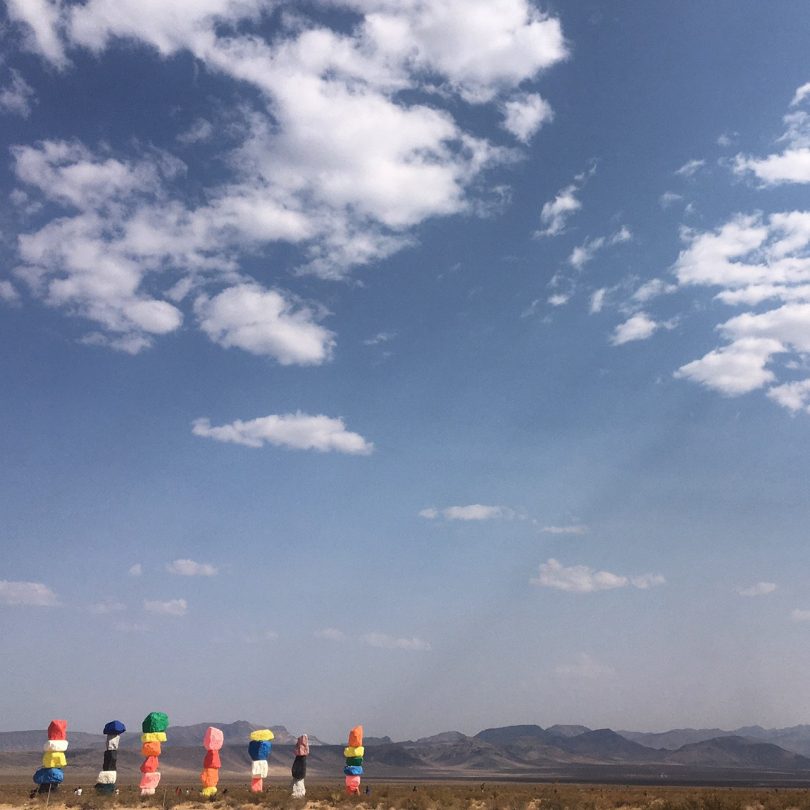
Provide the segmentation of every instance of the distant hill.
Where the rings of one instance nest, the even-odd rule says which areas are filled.
[[[738,736],[726,736],[686,745],[673,752],[669,752],[666,757],[667,762],[693,766],[710,762],[716,767],[728,767],[769,770],[810,771],[810,759],[784,749],[774,744],[760,742]]]
[[[495,745],[508,745],[524,738],[530,738],[544,741],[548,743],[553,741],[553,736],[549,734],[541,727],[537,725],[515,725],[509,726],[485,729],[479,732],[475,735],[476,739]]]
[[[270,728],[275,734],[274,744],[294,744],[297,737],[289,732],[284,726],[268,726],[240,721],[230,723],[202,723],[186,726],[170,726],[168,732],[168,744],[177,748],[201,746],[204,733],[209,726],[215,726],[223,731],[226,744],[247,744],[251,731],[261,728]],[[47,736],[47,730],[37,730],[0,732],[0,752],[29,751],[41,751]],[[72,732],[68,729],[69,751],[83,748],[104,750],[105,738],[103,734],[94,734],[83,732]],[[140,723],[128,727],[128,731],[122,735],[121,750],[140,749]],[[325,744],[314,735],[309,735],[310,745],[317,746]]]
[[[366,763],[368,774],[378,778],[469,778],[623,780],[776,780],[777,784],[792,780],[810,784],[810,758],[771,741],[775,737],[795,745],[810,745],[810,726],[767,730],[757,726],[746,727],[746,736],[715,729],[679,729],[657,734],[614,731],[608,728],[592,730],[584,726],[557,725],[546,729],[534,724],[486,728],[472,737],[453,730],[410,741],[394,742],[388,737],[366,737]],[[173,784],[195,782],[203,758],[202,737],[209,724],[224,730],[226,743],[221,753],[222,777],[234,784],[247,781],[250,767],[247,745],[250,732],[262,726],[242,721],[231,723],[202,723],[186,726],[171,726],[161,760],[161,770]],[[45,730],[0,733],[0,776],[30,779],[46,737]],[[88,781],[100,768],[104,747],[104,736],[76,732],[69,734],[68,775],[74,785]],[[322,744],[316,736],[309,735],[312,745],[307,772],[318,778],[339,779],[343,766],[343,745]],[[288,779],[296,737],[283,726],[272,726],[276,737],[269,762],[271,779]],[[140,761],[139,726],[125,735],[118,761],[122,781],[131,783],[137,780]]]

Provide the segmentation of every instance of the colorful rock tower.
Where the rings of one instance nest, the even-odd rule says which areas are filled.
[[[268,764],[267,759],[271,753],[274,734],[270,729],[262,729],[251,732],[248,750],[252,762],[251,777],[251,792],[263,792],[263,780],[268,776]]]
[[[348,741],[348,745],[344,750],[344,754],[346,763],[344,768],[346,793],[350,795],[359,795],[360,789],[361,777],[363,773],[363,762],[365,750],[363,744],[363,727],[359,725],[350,730]]]
[[[304,798],[306,794],[304,778],[305,779],[306,774],[307,757],[309,754],[308,736],[305,734],[298,737],[295,748],[295,756],[291,770],[293,779],[292,788],[292,798]]]
[[[221,763],[219,752],[224,742],[224,735],[222,731],[214,727],[209,727],[204,734],[203,745],[206,751],[200,776],[202,787],[201,794],[205,797],[212,797],[216,795]]]
[[[161,744],[167,740],[166,731],[169,725],[167,713],[159,712],[150,712],[143,721],[141,739],[142,744],[141,751],[145,758],[139,769],[142,774],[139,785],[141,796],[154,795],[161,778],[159,770],[159,757],[161,753]]]
[[[106,736],[106,743],[102,769],[99,773],[95,787],[96,791],[102,794],[112,794],[116,791],[117,773],[117,757],[120,740],[120,735],[126,731],[125,725],[121,721],[115,720],[107,723],[104,727],[103,732]]]
[[[52,720],[47,729],[48,738],[43,748],[42,766],[34,773],[33,780],[39,787],[40,792],[50,793],[53,789],[57,789],[64,779],[64,773],[63,769],[67,763],[65,753],[69,744],[66,737],[67,720]]]

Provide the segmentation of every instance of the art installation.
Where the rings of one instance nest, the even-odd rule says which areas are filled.
[[[351,729],[348,740],[348,746],[344,749],[345,763],[344,771],[345,777],[346,793],[350,795],[356,795],[360,793],[360,786],[363,769],[364,748],[363,743],[363,727],[359,725]]]
[[[206,752],[203,762],[203,768],[200,775],[202,786],[201,794],[205,797],[212,797],[216,795],[221,763],[219,752],[224,742],[224,735],[222,731],[214,727],[209,727],[204,734],[203,743]]]
[[[117,775],[117,757],[120,741],[120,735],[126,731],[126,726],[120,721],[114,720],[107,723],[103,728],[103,732],[106,736],[106,746],[102,768],[98,775],[95,787],[96,791],[102,794],[114,794],[116,789]]]
[[[308,736],[305,734],[298,737],[295,748],[295,756],[292,767],[292,798],[304,798],[306,794],[304,781],[306,774],[306,759],[309,754],[309,749]]]
[[[65,755],[68,745],[66,736],[67,720],[52,720],[47,729],[48,738],[43,748],[42,766],[34,773],[33,780],[39,787],[40,792],[49,793],[53,790],[57,789],[64,779],[63,769],[67,764]]]
[[[161,753],[161,744],[167,740],[166,732],[169,724],[167,713],[159,712],[150,712],[143,721],[141,739],[142,744],[141,751],[145,758],[139,769],[142,774],[139,785],[141,796],[154,795],[161,778],[159,770],[159,757]]]
[[[263,792],[263,780],[268,776],[268,764],[267,760],[271,752],[274,733],[269,729],[262,729],[251,732],[248,750],[252,761],[251,780],[251,792]]]

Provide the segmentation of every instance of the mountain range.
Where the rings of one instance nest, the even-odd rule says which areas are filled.
[[[766,730],[756,725],[727,732],[719,729],[679,729],[658,733],[590,729],[584,726],[560,725],[543,728],[537,725],[520,725],[485,729],[470,737],[454,730],[414,740],[394,741],[389,737],[366,737],[366,763],[369,774],[381,778],[433,778],[576,779],[598,781],[694,781],[735,782],[758,779],[778,783],[810,783],[810,726]],[[224,730],[226,743],[222,753],[222,777],[245,780],[250,768],[246,744],[251,731],[261,726],[240,721],[233,723],[202,723],[189,726],[171,726],[161,759],[161,770],[176,780],[192,780],[201,766],[203,732],[211,724]],[[46,735],[44,730],[0,733],[0,775],[6,777],[30,775],[34,752],[41,751]],[[78,778],[88,778],[99,769],[104,747],[104,735],[75,732],[70,734],[70,771]],[[343,769],[342,745],[328,745],[310,734],[309,773],[315,778],[332,778]],[[295,737],[283,726],[272,726],[276,736],[270,761],[271,777],[288,778]],[[139,733],[124,734],[119,755],[121,777],[135,779],[140,762]]]

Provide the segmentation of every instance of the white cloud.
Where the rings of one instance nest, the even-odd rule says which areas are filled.
[[[639,312],[629,318],[624,322],[616,327],[611,338],[611,343],[616,346],[630,342],[648,339],[662,326],[652,319],[644,312]]]
[[[675,373],[676,378],[687,378],[727,395],[734,396],[756,390],[774,379],[775,375],[765,367],[773,354],[783,351],[782,345],[778,341],[756,338],[746,338],[709,352],[701,358],[681,366]]]
[[[632,232],[624,225],[617,231],[608,237],[599,237],[585,240],[583,244],[575,247],[569,256],[568,260],[569,264],[577,270],[581,270],[585,264],[589,263],[603,248],[623,243],[632,240]]]
[[[214,125],[208,120],[200,117],[194,120],[188,128],[177,136],[177,140],[184,144],[194,144],[209,141],[215,133]]]
[[[163,601],[155,600],[144,600],[144,609],[148,612],[161,615],[182,616],[187,613],[188,605],[185,599],[180,598]]]
[[[218,569],[213,565],[206,563],[199,563],[189,559],[177,559],[166,565],[167,572],[178,575],[187,576],[203,576],[210,577],[218,574]]]
[[[588,533],[588,527],[581,524],[570,524],[572,525],[558,526],[551,525],[542,527],[541,531],[545,533],[560,535],[582,535]]]
[[[582,204],[576,196],[579,189],[578,185],[572,184],[562,189],[553,200],[545,203],[542,208],[540,216],[541,222],[545,227],[537,232],[537,236],[555,236],[563,232],[568,218],[582,208]]]
[[[11,82],[0,90],[0,112],[4,112],[19,115],[26,118],[30,115],[32,104],[35,100],[35,95],[33,90],[18,71],[11,69]]]
[[[383,331],[363,341],[363,345],[372,346],[382,344],[392,341],[396,336],[396,332],[387,332]]]
[[[683,196],[679,194],[669,191],[665,191],[659,198],[659,205],[664,209],[668,208],[675,203],[683,200]]]
[[[699,159],[693,159],[686,162],[675,171],[675,174],[684,177],[691,177],[701,168],[705,165],[705,160]]]
[[[540,565],[538,577],[530,579],[531,584],[543,587],[548,587],[570,592],[585,593],[626,587],[630,585],[640,589],[645,589],[662,584],[666,581],[661,575],[649,573],[634,577],[629,577],[605,571],[599,571],[585,565],[563,566],[558,560],[552,558]]]
[[[374,445],[358,434],[348,431],[342,419],[296,412],[287,414],[272,415],[245,421],[239,420],[220,426],[212,426],[207,418],[200,418],[193,422],[192,432],[198,436],[212,438],[218,441],[234,443],[254,448],[261,448],[265,443],[295,449],[311,449],[323,452],[337,452],[349,454],[367,455],[373,452]]]
[[[757,158],[741,154],[737,154],[733,166],[735,173],[742,175],[752,174],[766,186],[777,185],[788,183],[810,183],[810,114],[805,110],[797,109],[784,116],[785,131],[778,141],[787,145],[781,152],[772,153],[763,158]],[[799,107],[810,92],[809,83],[797,88],[790,107]]]
[[[6,10],[11,20],[21,24],[26,33],[26,44],[30,50],[38,52],[51,62],[60,67],[65,65],[66,59],[59,31],[62,22],[63,8],[61,0],[6,0]]]
[[[373,632],[362,635],[362,641],[369,646],[384,649],[395,649],[413,651],[429,651],[431,647],[430,643],[417,637],[395,637],[383,633]]]
[[[131,566],[128,570],[129,575],[134,577],[138,577],[142,575],[143,571],[143,567],[141,563],[136,563]]]
[[[607,293],[608,292],[607,288],[600,288],[592,293],[589,304],[589,310],[590,314],[597,314],[602,311]]]
[[[548,304],[552,306],[557,307],[564,306],[570,299],[570,295],[563,293],[556,293],[549,296],[548,300]]]
[[[0,301],[9,304],[13,304],[18,302],[20,298],[19,294],[11,282],[7,280],[0,280]]]
[[[790,615],[791,619],[796,622],[806,622],[810,621],[810,610],[802,609],[794,609]]]
[[[748,587],[738,589],[737,592],[740,596],[751,597],[765,595],[769,594],[777,590],[777,586],[775,583],[762,581]]]
[[[727,395],[740,395],[776,382],[769,394],[773,400],[792,410],[799,410],[803,399],[802,383],[777,378],[778,369],[772,361],[778,355],[785,356],[785,365],[810,351],[810,212],[788,211],[767,216],[738,214],[712,232],[683,232],[686,243],[673,268],[680,287],[717,287],[716,300],[730,306],[757,307],[756,311],[745,311],[718,324],[717,329],[726,342],[698,359],[683,365],[675,376],[693,380]]]
[[[810,82],[807,82],[796,89],[793,97],[790,103],[791,108],[792,107],[800,105],[804,99],[810,95]]]
[[[152,47],[166,58],[185,51],[207,68],[255,91],[252,110],[239,112],[244,141],[225,158],[229,179],[198,196],[205,202],[193,207],[180,187],[185,166],[154,150],[131,148],[137,155],[128,159],[60,141],[17,149],[15,169],[19,180],[67,210],[20,240],[21,265],[17,274],[48,304],[96,322],[94,342],[132,353],[151,346],[157,336],[177,330],[184,320],[182,301],[203,300],[202,326],[218,341],[293,363],[316,364],[327,360],[335,339],[312,319],[313,309],[286,311],[289,300],[273,302],[297,324],[277,324],[274,317],[243,323],[241,307],[222,329],[207,309],[223,290],[256,285],[243,268],[245,257],[280,241],[300,248],[302,269],[328,279],[343,277],[351,268],[377,262],[413,243],[413,229],[430,218],[480,212],[481,177],[488,168],[514,160],[516,152],[476,136],[449,114],[458,96],[475,104],[491,103],[505,113],[509,129],[524,140],[550,113],[542,98],[521,88],[568,55],[559,21],[525,0],[321,0],[310,18],[308,7],[280,17],[271,39],[263,36],[259,23],[275,6],[265,0],[92,0],[79,4],[36,0],[10,0],[9,13],[30,35],[31,45],[52,62],[66,69],[68,51],[83,48],[99,54],[117,38]],[[334,7],[358,14],[351,30],[329,28],[321,11]],[[179,137],[180,143],[199,142],[212,136],[212,122],[199,118]],[[410,90],[433,94],[430,103],[416,102]],[[281,326],[300,327],[286,337]]]
[[[648,281],[641,285],[632,295],[632,300],[638,303],[645,303],[650,300],[659,296],[674,293],[677,289],[677,285],[668,283],[656,278]]]
[[[658,574],[647,573],[637,576],[631,577],[630,582],[633,586],[639,589],[645,590],[666,584],[666,580],[662,575]]]
[[[805,380],[795,381],[772,387],[767,393],[768,396],[780,405],[793,412],[804,411],[810,414],[810,378]]]
[[[316,313],[308,306],[295,303],[278,291],[265,289],[256,284],[241,284],[225,290],[212,298],[200,297],[194,305],[202,330],[216,343],[226,348],[237,347],[254,354],[272,356],[283,365],[319,365],[329,359],[334,343],[334,334],[316,322]]]
[[[559,665],[555,667],[555,673],[559,676],[590,680],[598,680],[611,677],[616,674],[614,669],[608,665],[600,663],[589,654],[583,652],[579,654],[574,662]]]
[[[440,509],[431,507],[419,511],[419,516],[428,519],[435,519],[443,516],[446,520],[479,521],[513,517],[514,513],[511,509],[501,506],[477,504],[459,506],[451,506]]]
[[[523,143],[527,144],[544,123],[549,122],[553,119],[553,112],[550,105],[539,94],[524,94],[508,101],[503,106],[503,127]]]
[[[346,636],[344,632],[336,628],[328,627],[315,631],[314,636],[317,638],[337,642],[342,642],[346,640]]]
[[[49,607],[60,605],[57,596],[49,587],[42,583],[26,581],[16,581],[0,580],[0,603],[7,605],[20,606],[42,606]]]

